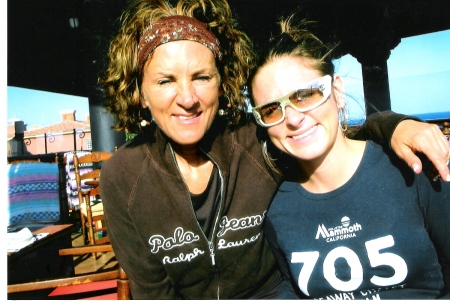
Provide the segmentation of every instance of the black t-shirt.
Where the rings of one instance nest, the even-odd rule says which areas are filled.
[[[220,192],[219,191],[220,185],[220,181],[219,177],[218,172],[214,165],[207,187],[203,193],[195,195],[191,193],[191,199],[192,205],[196,215],[198,221],[205,235],[209,238],[213,226],[214,218],[218,204]]]
[[[347,299],[432,299],[438,297],[443,287],[443,278],[436,251],[437,247],[449,260],[450,256],[450,185],[441,181],[431,182],[422,174],[416,175],[401,162],[396,167],[380,147],[368,141],[362,161],[352,178],[341,187],[328,193],[314,194],[307,191],[297,182],[286,182],[282,184],[268,212],[266,223],[266,233],[270,242],[276,245],[276,253],[280,256],[285,273],[291,278],[291,284],[283,285],[280,298],[295,298],[294,289],[300,297],[326,300]]]

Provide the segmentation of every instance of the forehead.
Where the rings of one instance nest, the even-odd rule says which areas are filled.
[[[267,62],[259,69],[257,74],[265,78],[280,79],[284,80],[289,78],[294,77],[293,81],[297,82],[305,80],[305,83],[313,79],[315,75],[320,75],[320,72],[313,68],[312,62],[310,59],[296,56],[288,55],[283,56],[278,56],[273,58]]]
[[[284,56],[280,57],[275,57],[260,68],[252,81],[253,98],[256,105],[279,98],[293,91],[303,87],[313,80],[321,76],[320,72],[312,68],[310,60],[305,58],[290,56]]]
[[[213,52],[205,46],[195,41],[183,40],[165,43],[159,46],[155,49],[151,57],[146,64],[154,66],[161,64],[168,66],[202,65],[206,65],[215,66],[215,58]]]

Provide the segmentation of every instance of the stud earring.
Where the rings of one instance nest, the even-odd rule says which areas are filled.
[[[139,109],[138,116],[138,121],[140,122],[140,126],[143,127],[151,125],[151,123],[155,120],[152,118],[151,117],[150,121],[145,120],[141,114],[141,109]],[[148,114],[145,115],[151,116],[150,115],[149,111]]]
[[[229,109],[231,109],[231,102],[229,97],[227,96],[229,95],[223,94],[223,96],[225,96],[227,98],[228,102],[226,105],[226,109],[219,109],[218,111],[218,115],[221,116],[227,116],[229,113]]]

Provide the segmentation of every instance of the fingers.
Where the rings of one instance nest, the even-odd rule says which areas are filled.
[[[408,151],[403,154],[403,158],[409,166],[414,172],[414,173],[419,174],[422,170],[422,163],[420,159],[411,151]]]
[[[437,180],[440,175],[441,179],[447,182],[450,182],[450,169],[449,165],[450,155],[450,138],[449,136],[445,136],[445,140],[447,147],[446,149],[444,147],[444,151],[446,150],[447,154],[444,153],[444,159],[441,165],[435,165],[436,169],[436,170],[439,173],[432,179]]]
[[[431,124],[423,134],[423,136],[426,138],[421,141],[423,142],[417,150],[424,153],[427,157],[432,163],[435,169],[432,170],[431,177],[433,180],[437,180],[440,176],[444,181],[450,182],[450,171],[448,167],[450,156],[450,144],[447,138],[442,132],[437,125]]]
[[[415,173],[419,173],[423,170],[423,166],[419,158],[415,154],[417,151],[423,153],[431,162],[435,169],[425,173],[435,180],[440,176],[444,181],[450,181],[450,171],[448,167],[448,163],[450,158],[450,144],[448,140],[436,124],[431,124],[423,122],[409,120],[405,120],[399,124],[393,136],[391,144],[394,151],[413,169]],[[399,133],[396,134],[397,129]]]
[[[413,152],[409,146],[404,145],[404,144],[400,145],[396,144],[398,145],[393,146],[393,148],[395,152],[401,159],[405,161],[410,168],[414,171],[414,173],[418,174],[422,172],[423,168],[422,162],[418,156]]]
[[[448,167],[450,156],[450,145],[449,141],[445,135],[444,136],[442,132],[436,125],[436,131],[432,131],[436,141],[436,145],[435,150],[429,153],[430,154],[425,153],[430,160],[433,164],[435,168],[435,172],[433,175],[433,180],[437,180],[439,176],[445,181],[450,182],[450,171]]]

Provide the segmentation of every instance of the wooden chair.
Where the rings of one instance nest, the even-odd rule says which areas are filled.
[[[448,139],[450,136],[450,119],[447,120],[442,122],[442,126],[443,128],[442,130],[443,134],[447,136]]]
[[[25,283],[7,285],[7,294],[30,292],[49,289],[55,289],[47,296],[57,296],[58,299],[62,299],[61,296],[66,294],[72,296],[83,293],[85,295],[90,294],[89,299],[109,299],[128,300],[132,299],[129,285],[129,281],[125,272],[119,265],[117,269],[109,271],[92,273],[67,277],[34,281]],[[93,245],[63,249],[59,250],[59,256],[74,256],[100,252],[108,252],[113,251],[110,244],[104,245]],[[114,281],[117,292],[106,295],[103,295],[103,291],[104,283],[112,281]],[[100,290],[97,285],[103,285]]]
[[[109,243],[109,238],[107,235],[107,229],[102,208],[98,213],[94,214],[92,210],[92,197],[100,196],[99,179],[100,179],[101,169],[97,169],[80,175],[79,166],[80,164],[89,163],[98,163],[106,161],[113,155],[113,153],[107,152],[95,152],[79,157],[77,155],[75,150],[73,153],[73,160],[80,207],[80,213],[81,227],[84,241],[88,241],[89,245]],[[97,257],[96,253],[92,253],[95,260]],[[102,237],[95,238],[100,233],[102,233]],[[85,206],[85,211],[81,208]]]

